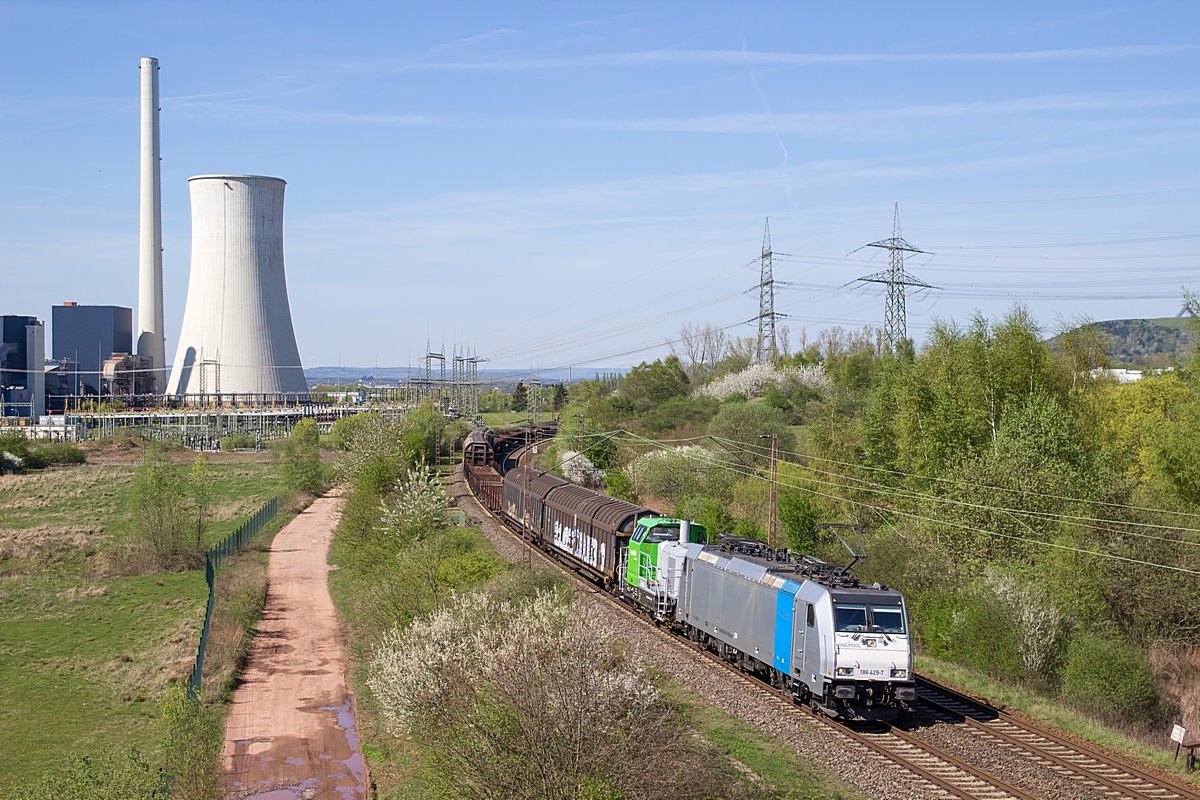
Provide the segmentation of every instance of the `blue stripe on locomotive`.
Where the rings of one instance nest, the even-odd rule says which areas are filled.
[[[777,595],[776,620],[774,643],[774,655],[773,666],[785,675],[791,675],[792,642],[794,626],[794,618],[796,603],[796,595],[800,588],[800,584],[788,580]]]

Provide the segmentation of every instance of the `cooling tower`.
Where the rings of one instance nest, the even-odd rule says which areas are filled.
[[[170,395],[307,393],[307,385],[303,375],[290,314],[284,268],[283,243],[283,208],[285,180],[260,176],[210,175],[189,178],[192,213],[192,255],[187,302],[178,346],[167,391]]]
[[[142,58],[140,62],[141,93],[140,114],[140,193],[138,329],[136,345],[138,355],[148,357],[154,370],[154,391],[162,391],[165,383],[165,339],[163,303],[161,214],[161,193],[158,61],[154,58]]]

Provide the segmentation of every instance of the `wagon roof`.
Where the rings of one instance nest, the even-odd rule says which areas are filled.
[[[490,441],[492,433],[487,427],[481,427],[473,430],[466,438],[465,444],[474,444],[481,443],[490,445]]]
[[[528,484],[530,496],[543,501],[548,493],[558,487],[569,485],[568,482],[551,474],[532,470],[524,465],[508,471],[503,478],[505,483],[522,489],[528,472]]]

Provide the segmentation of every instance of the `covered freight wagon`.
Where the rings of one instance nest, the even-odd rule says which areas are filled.
[[[502,510],[507,517],[521,524],[526,532],[531,533],[536,538],[540,538],[544,531],[543,510],[543,502],[548,494],[559,487],[570,485],[567,481],[545,472],[537,471],[525,466],[519,466],[506,472],[503,478]]]
[[[545,497],[545,535],[554,548],[569,556],[594,579],[613,580],[615,575],[619,550],[626,545],[633,532],[638,519],[653,514],[649,509],[574,485],[557,487]]]

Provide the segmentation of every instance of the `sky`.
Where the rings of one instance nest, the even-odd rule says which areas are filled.
[[[285,258],[292,316],[304,365],[399,366],[420,362],[426,346],[470,348],[496,369],[620,367],[664,355],[681,325],[710,323],[753,336],[764,220],[776,252],[777,306],[792,334],[882,324],[883,287],[856,281],[886,266],[886,252],[862,246],[890,235],[896,202],[905,238],[925,253],[908,258],[906,269],[935,287],[908,296],[908,333],[919,345],[936,319],[997,318],[1022,301],[1051,333],[1073,320],[1174,316],[1183,288],[1200,284],[1200,5],[1193,3],[268,3],[36,3],[0,3],[0,312],[50,317],[50,306],[66,301],[137,306],[139,58],[160,59],[165,310],[168,358],[175,350],[187,293],[191,230],[187,177],[215,173],[268,174],[286,179]]]

